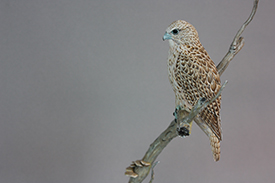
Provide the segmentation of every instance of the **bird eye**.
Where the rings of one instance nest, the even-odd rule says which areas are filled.
[[[173,29],[172,32],[175,36],[176,35],[179,33],[179,30],[177,29]]]

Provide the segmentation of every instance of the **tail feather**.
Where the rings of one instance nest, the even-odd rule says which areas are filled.
[[[212,150],[214,161],[218,161],[220,158],[220,142],[218,138],[217,138],[215,134],[211,134],[210,137],[210,143]]]

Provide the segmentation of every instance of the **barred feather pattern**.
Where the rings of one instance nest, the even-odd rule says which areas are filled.
[[[186,102],[193,106],[195,105],[199,98],[203,97],[209,100],[215,96],[221,87],[220,78],[215,65],[202,45],[199,40],[198,34],[195,28],[190,24],[183,20],[179,20],[174,22],[167,28],[166,32],[169,37],[169,41],[170,47],[167,61],[169,78],[171,84],[175,93],[175,102],[177,107],[179,105],[185,107]],[[206,107],[199,115],[199,116],[209,127],[212,131],[214,135],[208,135],[212,149],[213,155],[215,161],[219,160],[220,154],[220,142],[222,138],[220,118],[221,96]]]

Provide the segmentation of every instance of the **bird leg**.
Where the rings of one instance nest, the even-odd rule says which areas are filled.
[[[175,123],[177,123],[178,115],[178,111],[182,110],[181,109],[181,107],[179,104],[175,109],[174,113],[173,111],[173,115],[175,118]]]
[[[177,113],[177,117],[179,117],[180,118],[176,121],[178,126],[177,129],[178,135],[182,137],[185,137],[190,135],[191,133],[192,124],[193,120],[201,110],[202,105],[206,102],[206,99],[204,98],[200,98],[197,102],[194,107],[192,107],[191,111],[187,111],[186,109],[182,109],[179,107],[176,108],[175,113]],[[177,109],[179,108],[180,110]]]
[[[226,80],[218,92],[212,99],[208,101],[204,98],[200,98],[192,108],[190,112],[183,108],[183,109],[179,106],[177,106],[174,113],[175,117],[179,118],[175,120],[178,126],[177,129],[178,135],[182,137],[189,136],[191,132],[192,122],[195,117],[208,105],[218,98],[227,83],[227,80]]]
[[[175,112],[174,110],[173,114],[175,117],[175,123],[176,123],[178,127],[177,126],[177,131],[179,136],[184,137],[189,136],[191,131],[191,126],[193,125],[189,125],[193,123],[188,124],[190,123],[184,123],[183,125],[182,121],[183,117],[188,115],[189,112],[184,108],[179,105],[175,108]]]
[[[185,116],[188,116],[189,112],[180,106],[177,106],[175,109],[174,115],[175,117],[175,121],[177,125],[177,132],[180,137],[185,137],[190,135],[192,123],[187,123],[183,120]]]

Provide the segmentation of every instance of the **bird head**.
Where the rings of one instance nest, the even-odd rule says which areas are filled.
[[[165,33],[163,37],[163,40],[169,40],[170,45],[175,45],[173,44],[181,45],[179,44],[188,45],[194,45],[198,43],[199,43],[199,39],[198,34],[194,26],[187,22],[183,20],[178,20],[176,21],[175,21],[167,28]]]

